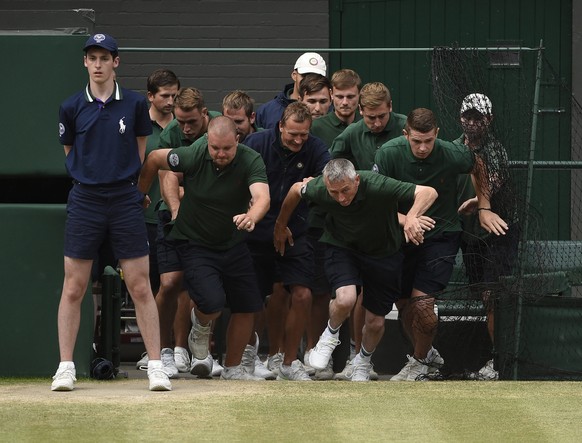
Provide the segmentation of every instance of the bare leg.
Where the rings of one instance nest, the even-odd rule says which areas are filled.
[[[248,337],[253,333],[254,317],[254,313],[234,313],[236,314],[231,314],[229,324],[227,328],[226,347],[226,354],[224,363],[226,367],[238,366],[241,362],[242,356],[245,348],[248,342]]]
[[[186,348],[188,348],[188,335],[191,329],[191,315],[192,303],[187,291],[179,288],[180,292],[178,297],[177,310],[174,319],[173,325],[175,346]]]
[[[364,309],[365,313],[365,323],[363,329],[362,345],[367,352],[374,352],[384,333],[385,325],[385,317],[376,315]]]
[[[159,314],[160,332],[160,340],[162,348],[168,348],[172,347],[172,324],[177,311],[178,303],[178,295],[181,288],[183,274],[181,271],[171,272],[160,274],[160,287],[155,299]]]
[[[338,329],[348,317],[356,302],[357,297],[356,286],[354,285],[339,287],[336,291],[336,298],[332,300],[329,306],[329,323],[333,329]]]
[[[91,271],[93,261],[64,257],[64,280],[57,318],[60,355],[61,361],[73,361],[73,353],[80,325],[81,311],[81,304],[89,282]]]
[[[432,347],[432,343],[438,326],[438,320],[434,311],[434,298],[427,295],[417,289],[413,289],[410,307],[412,312],[412,332],[414,339],[414,357],[418,359],[425,359],[429,351]]]
[[[150,360],[160,360],[160,335],[159,318],[156,303],[151,290],[149,279],[149,259],[147,255],[142,257],[120,260],[120,264],[124,274],[124,279],[135,306],[137,320],[140,331]]]
[[[290,365],[296,358],[299,346],[307,325],[307,320],[311,307],[311,290],[307,287],[296,285],[291,286],[291,303],[285,324],[284,351],[284,356],[283,365]]]
[[[355,350],[357,354],[360,350],[362,342],[363,328],[365,322],[366,312],[362,305],[363,295],[362,290],[358,296],[358,297],[352,313],[353,317],[353,325],[354,329],[353,333],[353,337],[355,344]]]
[[[289,304],[289,299],[290,295],[286,292],[282,284],[276,283],[273,287],[273,294],[270,295],[267,305],[267,324],[269,340],[269,355],[273,355],[281,351],[283,347],[284,331]]]
[[[324,330],[329,319],[329,305],[331,298],[331,294],[327,293],[325,294],[321,294],[312,297],[311,320],[307,330],[306,350],[312,349],[316,344],[321,334]]]

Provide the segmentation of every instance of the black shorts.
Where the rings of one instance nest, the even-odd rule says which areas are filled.
[[[224,251],[211,249],[191,244],[187,241],[182,241],[176,246],[184,267],[184,282],[190,296],[200,311],[205,314],[211,314],[222,311],[225,306],[229,307],[232,313],[254,313],[263,309],[263,301],[260,295],[250,253],[246,244],[242,243]]]
[[[157,240],[157,253],[158,269],[160,274],[182,271],[183,269],[177,249],[178,242],[167,238],[167,227],[171,220],[171,212],[167,210],[158,211]]]
[[[445,289],[449,282],[453,269],[454,262],[460,246],[461,232],[443,232],[427,239],[421,245],[407,244],[402,248],[404,258],[402,280],[402,298],[409,298],[414,288],[426,294],[434,294]]]
[[[64,255],[68,257],[88,260],[95,259],[104,240],[108,238],[116,259],[127,259],[147,256],[149,252],[148,239],[143,209],[143,194],[137,190],[135,183],[127,182],[122,184],[98,186],[91,186],[75,183],[69,194],[67,204],[67,216],[65,226]]]
[[[294,246],[287,245],[283,256],[274,250],[274,245],[270,242],[248,242],[249,247],[256,272],[259,285],[263,298],[272,293],[273,284],[281,281],[288,291],[291,285],[300,285],[312,289],[314,274],[314,257],[312,245],[308,240],[307,235],[303,235],[294,239]]]
[[[400,296],[400,289],[403,255],[400,251],[390,256],[379,258],[359,253],[327,244],[325,268],[327,276],[332,288],[332,296],[338,288],[353,285],[363,288],[363,295],[362,304],[367,310],[376,315],[385,316],[392,310],[393,304]]]
[[[470,243],[463,241],[461,245],[466,272],[472,287],[476,287],[481,283],[488,284],[497,283],[501,276],[506,276],[511,274],[517,260],[520,231],[518,225],[512,225],[505,235],[498,236],[494,235],[490,235],[487,237]]]
[[[331,285],[330,285],[325,272],[325,258],[326,244],[319,241],[323,231],[322,229],[314,228],[310,228],[307,233],[308,239],[312,246],[314,253],[314,275],[312,289],[312,296],[331,294]]]

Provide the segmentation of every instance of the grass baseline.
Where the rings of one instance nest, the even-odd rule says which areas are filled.
[[[12,425],[0,427],[0,441],[165,441],[314,441],[321,442],[352,441],[478,442],[482,441],[575,442],[582,432],[582,385],[578,382],[521,382],[507,381],[491,382],[459,381],[399,383],[386,381],[363,383],[337,382],[233,382],[185,379],[173,380],[173,392],[148,392],[146,380],[96,381],[82,378],[73,392],[51,392],[47,379],[0,379],[0,423]]]

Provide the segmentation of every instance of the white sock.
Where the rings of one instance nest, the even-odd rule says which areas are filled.
[[[59,364],[58,370],[73,369],[75,369],[75,365],[73,361],[61,361]]]

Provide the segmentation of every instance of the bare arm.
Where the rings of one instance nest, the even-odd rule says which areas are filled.
[[[72,145],[64,145],[64,148],[65,156],[68,156],[72,148]]]
[[[147,194],[155,177],[160,169],[170,169],[167,160],[167,156],[171,149],[159,149],[151,152],[148,156],[142,167],[138,182],[138,188],[142,193]]]
[[[404,228],[405,239],[407,243],[411,241],[417,245],[423,242],[424,238],[424,233],[432,220],[433,223],[431,229],[434,227],[434,221],[428,217],[423,216],[424,212],[432,205],[438,196],[437,192],[434,188],[420,185],[416,185],[414,196],[414,203],[408,212],[405,217]]]
[[[177,216],[181,199],[183,195],[183,189],[180,185],[183,174],[165,170],[160,170],[158,174],[159,175],[160,189],[161,195],[164,201],[169,208],[174,220]]]
[[[299,182],[292,185],[282,204],[279,214],[275,223],[274,234],[274,246],[276,251],[283,255],[284,255],[286,242],[288,241],[291,246],[293,246],[293,239],[292,234],[287,226],[291,216],[301,200],[301,189],[304,184],[303,182]]]
[[[477,198],[477,209],[481,226],[488,232],[497,235],[504,235],[509,228],[506,222],[497,214],[491,210],[490,195],[490,191],[487,179],[487,169],[485,164],[480,157],[476,156],[476,162],[474,170],[471,175]]]
[[[269,187],[267,183],[256,182],[250,185],[249,188],[251,194],[252,204],[246,213],[233,216],[233,221],[239,230],[245,230],[249,232],[253,231],[257,223],[264,217],[268,210],[270,205],[270,198]]]

